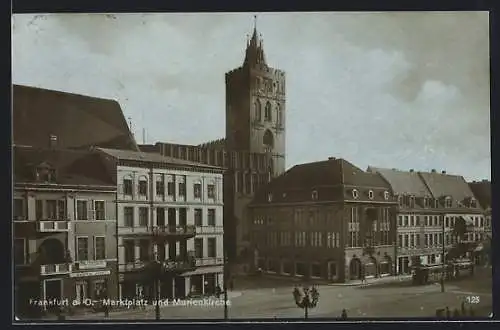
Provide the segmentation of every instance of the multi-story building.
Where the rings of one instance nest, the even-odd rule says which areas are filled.
[[[396,270],[398,274],[409,274],[412,266],[419,264],[425,265],[439,263],[442,252],[442,226],[441,222],[443,211],[442,205],[436,202],[432,194],[418,173],[413,170],[405,171],[370,167],[368,170],[379,174],[390,184],[392,192],[398,201],[397,227],[398,237],[397,242],[398,244]]]
[[[249,232],[247,214],[247,206],[259,188],[268,183],[270,178],[277,176],[285,171],[285,72],[271,68],[266,62],[262,40],[255,27],[251,38],[247,43],[243,65],[226,73],[226,138],[201,144],[197,146],[162,143],[139,146],[143,151],[159,153],[163,155],[218,166],[224,166],[227,170],[224,177],[225,227],[227,254],[230,261],[244,264],[249,261],[248,244]]]
[[[70,303],[75,300],[94,299],[104,295],[110,298],[117,298],[117,270],[116,209],[115,205],[116,185],[112,177],[107,174],[106,165],[98,155],[87,151],[67,150],[57,149],[57,136],[51,135],[52,149],[44,149],[14,146],[14,191],[13,206],[15,282],[16,313],[38,312],[56,306],[40,304],[53,298],[66,299]]]
[[[478,202],[469,186],[463,177],[458,175],[447,174],[446,171],[438,172],[433,170],[430,172],[419,172],[419,175],[431,193],[437,206],[442,212],[440,221],[444,221],[444,241],[446,247],[445,253],[453,252],[453,248],[459,246],[468,246],[465,257],[472,259],[474,250],[478,242],[485,237],[485,230],[484,211]],[[464,224],[466,233],[463,239],[456,235],[457,221]],[[439,244],[443,243],[443,232],[441,232]],[[441,259],[439,259],[435,262],[439,263]],[[455,256],[451,255],[450,259]]]
[[[295,166],[270,182],[265,188],[259,191],[250,205],[252,242],[254,247],[255,266],[263,271],[299,277],[321,278],[337,282],[345,282],[355,279],[359,279],[364,269],[367,278],[392,274],[394,270],[396,223],[395,222],[395,208],[397,204],[390,191],[390,186],[377,174],[363,171],[344,159],[329,158],[328,160]]]
[[[166,271],[161,282],[160,295],[167,298],[182,297],[191,294],[203,294],[214,293],[217,286],[223,287],[223,172],[221,168],[162,156],[157,154],[110,149],[96,148],[104,157],[115,162],[114,172],[118,186],[117,201],[118,223],[118,254],[120,278],[119,289],[119,296],[131,298],[141,294],[150,297],[155,295],[154,284],[148,271],[148,264],[153,261],[159,261],[166,265]]]
[[[484,225],[485,233],[491,238],[492,227],[491,226],[491,217],[492,219],[491,212],[492,208],[491,197],[491,181],[485,180],[480,181],[474,181],[469,183],[469,186],[473,193],[475,197],[484,211]]]

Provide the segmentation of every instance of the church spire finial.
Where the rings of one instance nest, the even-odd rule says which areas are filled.
[[[257,30],[257,15],[254,15],[254,30]]]

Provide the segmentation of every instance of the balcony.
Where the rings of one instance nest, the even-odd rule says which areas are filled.
[[[196,227],[192,225],[170,226],[166,226],[157,226],[152,228],[152,235],[158,238],[162,238],[162,237],[166,238],[171,237],[188,238],[196,236]]]
[[[68,221],[50,220],[39,220],[37,223],[37,231],[40,232],[68,232],[70,226]]]
[[[40,268],[40,275],[44,276],[53,275],[59,275],[68,274],[72,272],[73,265],[69,263],[64,263],[60,264],[51,264],[41,265]]]
[[[185,260],[169,261],[164,261],[163,264],[163,268],[164,272],[169,273],[175,272],[176,273],[181,273],[193,270],[197,267],[197,262],[196,264],[195,259],[189,259],[189,258]]]
[[[223,226],[199,226],[197,227],[196,228],[196,233],[199,234],[223,234],[224,231]]]
[[[223,263],[223,258],[218,258],[212,257],[214,258],[197,258],[196,261],[196,266],[198,267],[203,266],[207,266],[222,265]]]
[[[147,262],[146,261],[136,260],[137,261],[128,262],[119,265],[119,271],[122,272],[128,272],[139,271],[144,270],[145,267]]]
[[[89,270],[105,268],[107,267],[107,263],[106,260],[89,260],[87,261],[78,261],[76,265],[77,270]]]

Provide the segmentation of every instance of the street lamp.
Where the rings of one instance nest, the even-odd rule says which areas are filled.
[[[155,306],[155,319],[160,321],[160,294],[161,280],[165,274],[166,270],[165,264],[157,260],[155,260],[150,262],[149,266],[149,270],[151,277],[154,281],[154,289],[155,293],[154,295],[156,303]]]
[[[314,286],[311,288],[305,287],[301,290],[297,287],[294,288],[293,294],[296,305],[300,308],[304,309],[304,313],[305,319],[308,319],[308,313],[310,308],[314,308],[317,306],[319,299],[319,293]]]
[[[445,283],[445,254],[446,250],[445,241],[445,220],[444,215],[441,220],[442,228],[442,258],[441,256],[442,262],[441,281],[441,292],[445,293],[444,281]]]

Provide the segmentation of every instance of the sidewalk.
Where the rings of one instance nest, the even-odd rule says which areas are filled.
[[[330,283],[327,285],[332,286],[369,286],[373,285],[389,283],[406,282],[410,281],[412,277],[412,275],[400,275],[398,276],[389,276],[378,278],[374,278],[365,280],[365,283],[362,283],[361,280],[353,280],[349,282],[345,283]]]

